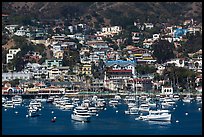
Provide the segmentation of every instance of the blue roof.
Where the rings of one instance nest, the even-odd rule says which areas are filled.
[[[176,38],[178,38],[180,36],[184,35],[189,31],[186,29],[178,28],[174,31],[176,32],[174,33]]]
[[[121,60],[114,60],[112,61],[106,61],[105,65],[108,67],[116,64],[121,66],[125,66],[131,64],[132,65],[136,65],[136,61],[134,60],[127,60],[129,61]]]

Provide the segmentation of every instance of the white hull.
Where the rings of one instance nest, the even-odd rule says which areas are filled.
[[[137,112],[125,111],[125,114],[130,114],[134,115],[135,114],[140,114]]]
[[[84,116],[71,114],[71,119],[78,121],[89,122],[90,120],[90,116]]]
[[[14,108],[14,105],[3,105],[3,107],[8,108]]]
[[[29,117],[33,117],[38,116],[40,115],[38,111],[31,111],[33,112],[29,111],[29,115],[28,113]]]
[[[169,115],[162,115],[164,116],[160,115],[159,116],[155,115],[149,115],[145,116],[141,116],[138,118],[144,120],[157,121],[170,121],[171,119],[171,114],[167,114]]]
[[[188,103],[192,102],[191,101],[190,99],[183,99],[183,102]]]

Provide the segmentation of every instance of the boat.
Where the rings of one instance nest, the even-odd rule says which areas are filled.
[[[39,116],[40,114],[39,113],[39,109],[36,107],[29,107],[28,110],[28,116],[31,117]]]
[[[99,110],[95,107],[93,106],[89,106],[91,107],[88,107],[88,110],[89,114],[93,116],[97,115],[98,111]]]
[[[200,96],[196,96],[196,100],[198,103],[202,103],[202,97]]]
[[[128,108],[129,109],[125,111],[125,114],[139,114],[139,108],[135,106],[134,107]]]
[[[5,97],[2,97],[2,107],[3,105],[7,100]]]
[[[11,98],[11,99],[14,105],[17,106],[21,105],[23,100],[22,97],[23,96],[16,95]]]
[[[70,110],[74,108],[74,106],[70,101],[67,101],[63,102],[62,105],[61,103],[59,107],[61,108],[59,109],[66,110]]]
[[[141,104],[138,109],[140,112],[149,112],[150,108],[148,104]]]
[[[14,106],[13,101],[9,100],[5,101],[5,102],[2,106],[6,108],[14,108]]]
[[[99,109],[104,109],[106,105],[106,103],[105,99],[101,98],[98,98],[95,104],[95,108],[96,107]]]
[[[129,109],[130,108],[137,106],[137,103],[135,102],[131,102],[127,104]]]
[[[180,98],[180,96],[178,95],[173,95],[172,100],[174,101],[178,101]]]
[[[52,103],[54,100],[54,96],[51,96],[47,98],[46,102],[48,103]]]
[[[193,99],[194,98],[190,97],[190,95],[188,95],[181,100],[186,103],[191,103],[191,102]]]
[[[134,120],[142,120],[157,121],[171,121],[171,113],[170,115],[169,110],[150,110],[148,115],[142,116],[144,115],[141,115],[137,118]]]
[[[34,98],[34,100],[31,100],[30,104],[29,102],[29,107],[36,106],[37,108],[41,108],[42,107],[42,103],[38,101],[37,102]]]
[[[109,102],[109,105],[115,107],[117,106],[119,102],[117,102],[119,101],[115,99],[111,99]]]
[[[80,106],[76,106],[78,107],[75,107],[72,114],[71,115],[71,119],[76,120],[74,121],[88,122],[90,121],[91,116],[89,112],[88,111],[87,107]]]

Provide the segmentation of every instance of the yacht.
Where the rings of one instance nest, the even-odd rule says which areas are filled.
[[[139,108],[135,106],[134,107],[128,108],[129,109],[125,111],[125,114],[139,114]]]
[[[135,119],[135,120],[139,120],[137,119],[142,120],[157,121],[171,121],[171,113],[170,115],[169,110],[150,110],[148,115],[142,116],[144,115],[142,115]]]
[[[13,102],[14,101],[9,100],[5,101],[5,103],[3,105],[3,107],[8,108],[14,108],[14,106]]]
[[[141,104],[138,109],[140,112],[148,112],[150,109],[149,105],[147,104]]]
[[[22,104],[23,98],[22,100],[22,96],[16,95],[11,98],[11,99],[13,103],[16,107],[17,104],[18,106]]]
[[[71,115],[71,119],[78,121],[85,122],[89,122],[91,117],[90,113],[88,111],[87,107],[86,107],[79,106],[75,107],[72,114]]]

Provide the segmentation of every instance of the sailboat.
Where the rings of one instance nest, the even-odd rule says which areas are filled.
[[[188,85],[188,89],[189,93],[188,92],[187,96],[182,99],[184,101],[182,102],[188,103],[192,103],[190,102],[194,99],[192,98],[190,93],[191,93]],[[187,83],[188,81],[188,76],[187,78]]]
[[[133,93],[135,93],[135,97],[134,102],[129,102],[128,105],[128,110],[125,111],[125,114],[139,114],[139,106],[138,108],[139,104],[139,100],[138,99],[140,98],[137,98],[137,80],[136,82],[136,92]],[[134,80],[133,78],[133,89],[135,92],[135,87]]]

